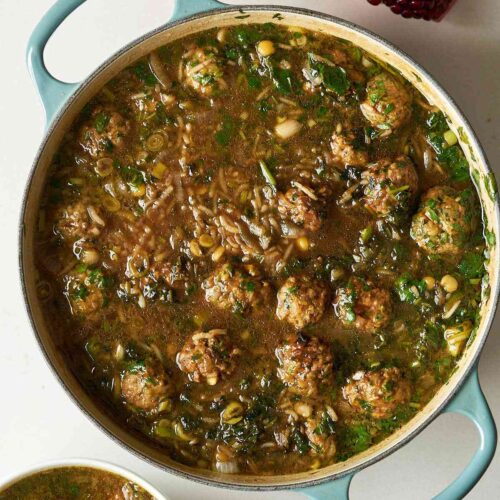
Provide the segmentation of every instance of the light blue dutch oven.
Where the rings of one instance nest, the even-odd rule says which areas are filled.
[[[81,108],[108,80],[131,62],[159,46],[186,35],[210,28],[253,22],[276,22],[317,30],[352,41],[370,53],[394,66],[448,116],[450,126],[456,133],[474,172],[488,230],[500,241],[498,198],[493,177],[481,147],[470,126],[454,102],[428,73],[401,51],[376,35],[343,20],[308,10],[273,6],[228,7],[215,0],[177,0],[171,21],[128,45],[108,60],[83,82],[74,84],[60,82],[50,75],[43,62],[43,50],[49,38],[64,19],[85,0],[58,0],[36,27],[30,39],[27,54],[28,66],[41,98],[46,116],[46,134],[31,171],[23,205],[20,236],[20,266],[27,309],[39,344],[54,372],[79,407],[110,436],[139,456],[173,473],[208,484],[241,489],[264,490],[287,489],[300,491],[314,499],[347,499],[351,479],[356,472],[393,452],[413,438],[442,412],[455,412],[465,415],[475,424],[480,436],[480,447],[463,473],[436,498],[446,500],[462,498],[469,492],[482,476],[492,459],[496,446],[496,428],[490,411],[479,384],[477,372],[478,357],[483,346],[494,316],[499,292],[499,253],[495,242],[489,248],[489,294],[483,302],[480,325],[474,340],[468,347],[451,379],[413,420],[383,442],[348,460],[322,469],[293,475],[263,476],[222,475],[216,472],[195,470],[172,461],[159,450],[139,436],[122,428],[92,400],[76,380],[53,341],[40,304],[36,297],[36,278],[34,270],[33,237],[37,222],[37,210],[48,166],[64,132]]]

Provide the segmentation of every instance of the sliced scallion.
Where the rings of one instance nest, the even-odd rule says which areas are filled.
[[[269,168],[263,160],[259,160],[259,166],[260,164],[262,174],[268,184],[274,187],[276,186],[276,180]]]

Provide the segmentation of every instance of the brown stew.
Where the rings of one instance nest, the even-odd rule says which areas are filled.
[[[0,500],[85,500],[89,499],[96,500],[155,500],[152,496],[136,484],[112,473],[86,467],[60,467],[36,473],[19,481],[0,492]]]
[[[480,206],[467,161],[445,116],[392,68],[345,41],[317,33],[270,23],[207,31],[166,45],[119,73],[88,103],[67,133],[54,159],[42,204],[36,241],[40,292],[52,330],[76,376],[122,425],[141,433],[174,459],[190,466],[228,473],[275,474],[305,471],[347,459],[387,437],[421,410],[453,371],[465,345],[473,339],[481,300],[485,246]]]

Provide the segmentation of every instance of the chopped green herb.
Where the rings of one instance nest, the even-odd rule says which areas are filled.
[[[94,120],[94,126],[97,132],[99,133],[103,133],[107,128],[109,124],[110,120],[110,115],[104,112],[99,112],[96,116]]]

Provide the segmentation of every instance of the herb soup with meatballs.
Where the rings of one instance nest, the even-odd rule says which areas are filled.
[[[36,239],[38,291],[57,342],[82,385],[120,425],[155,443],[167,456],[189,466],[232,474],[277,474],[301,472],[343,461],[383,440],[419,412],[451,375],[465,347],[474,338],[482,295],[486,245],[480,205],[466,159],[443,114],[393,69],[347,41],[297,28],[266,23],[206,31],[165,45],[121,71],[83,108],[55,154],[44,193]]]
[[[135,483],[113,473],[88,467],[79,467],[69,466],[67,467],[56,467],[32,474],[21,479],[0,492],[0,500],[128,500],[154,500],[154,497]]]

